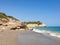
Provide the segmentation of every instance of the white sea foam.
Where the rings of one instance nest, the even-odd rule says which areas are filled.
[[[53,32],[44,30],[34,29],[32,30],[35,32],[36,32],[49,35],[52,36],[54,36],[60,38],[60,33]]]

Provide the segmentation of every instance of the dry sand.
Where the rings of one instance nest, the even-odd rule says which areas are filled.
[[[10,30],[6,31],[0,32],[0,45],[18,45],[17,37],[19,32],[20,31],[11,31],[13,30],[9,31]]]

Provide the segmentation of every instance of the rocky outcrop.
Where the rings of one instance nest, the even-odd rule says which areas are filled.
[[[35,21],[37,22],[25,22],[28,28],[29,27],[46,27],[46,24],[43,23],[39,21]]]
[[[46,25],[44,23],[39,25],[37,24],[27,24],[27,27],[46,27]]]
[[[42,24],[38,26],[40,27],[46,27],[46,24],[42,23]]]
[[[25,30],[29,30],[30,27],[39,27],[37,26],[41,27],[45,27],[47,26],[43,23],[39,21],[33,22],[22,22],[15,18],[11,16],[7,16],[6,14],[2,13],[0,13],[0,30],[21,30],[21,29]]]
[[[23,23],[17,19],[11,16],[7,16],[6,14],[0,13],[0,30],[17,30],[21,29],[28,30],[28,27]]]

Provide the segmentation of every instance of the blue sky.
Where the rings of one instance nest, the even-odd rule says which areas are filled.
[[[60,1],[58,0],[0,0],[0,12],[3,12],[7,14],[8,15],[14,16],[16,18],[22,21],[40,21],[45,23],[46,25],[51,26],[60,26]]]

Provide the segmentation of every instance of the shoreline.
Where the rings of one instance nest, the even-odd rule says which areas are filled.
[[[5,30],[2,32],[0,32],[0,45],[60,45],[60,39],[58,38],[53,37],[51,36],[41,34],[43,33],[38,33],[33,31],[27,30],[29,31],[25,30]]]
[[[25,32],[21,32],[19,35],[18,40],[20,44],[21,45],[60,45],[60,38],[56,38],[51,36],[45,35],[44,35],[41,33],[39,33],[31,31],[23,31]]]

